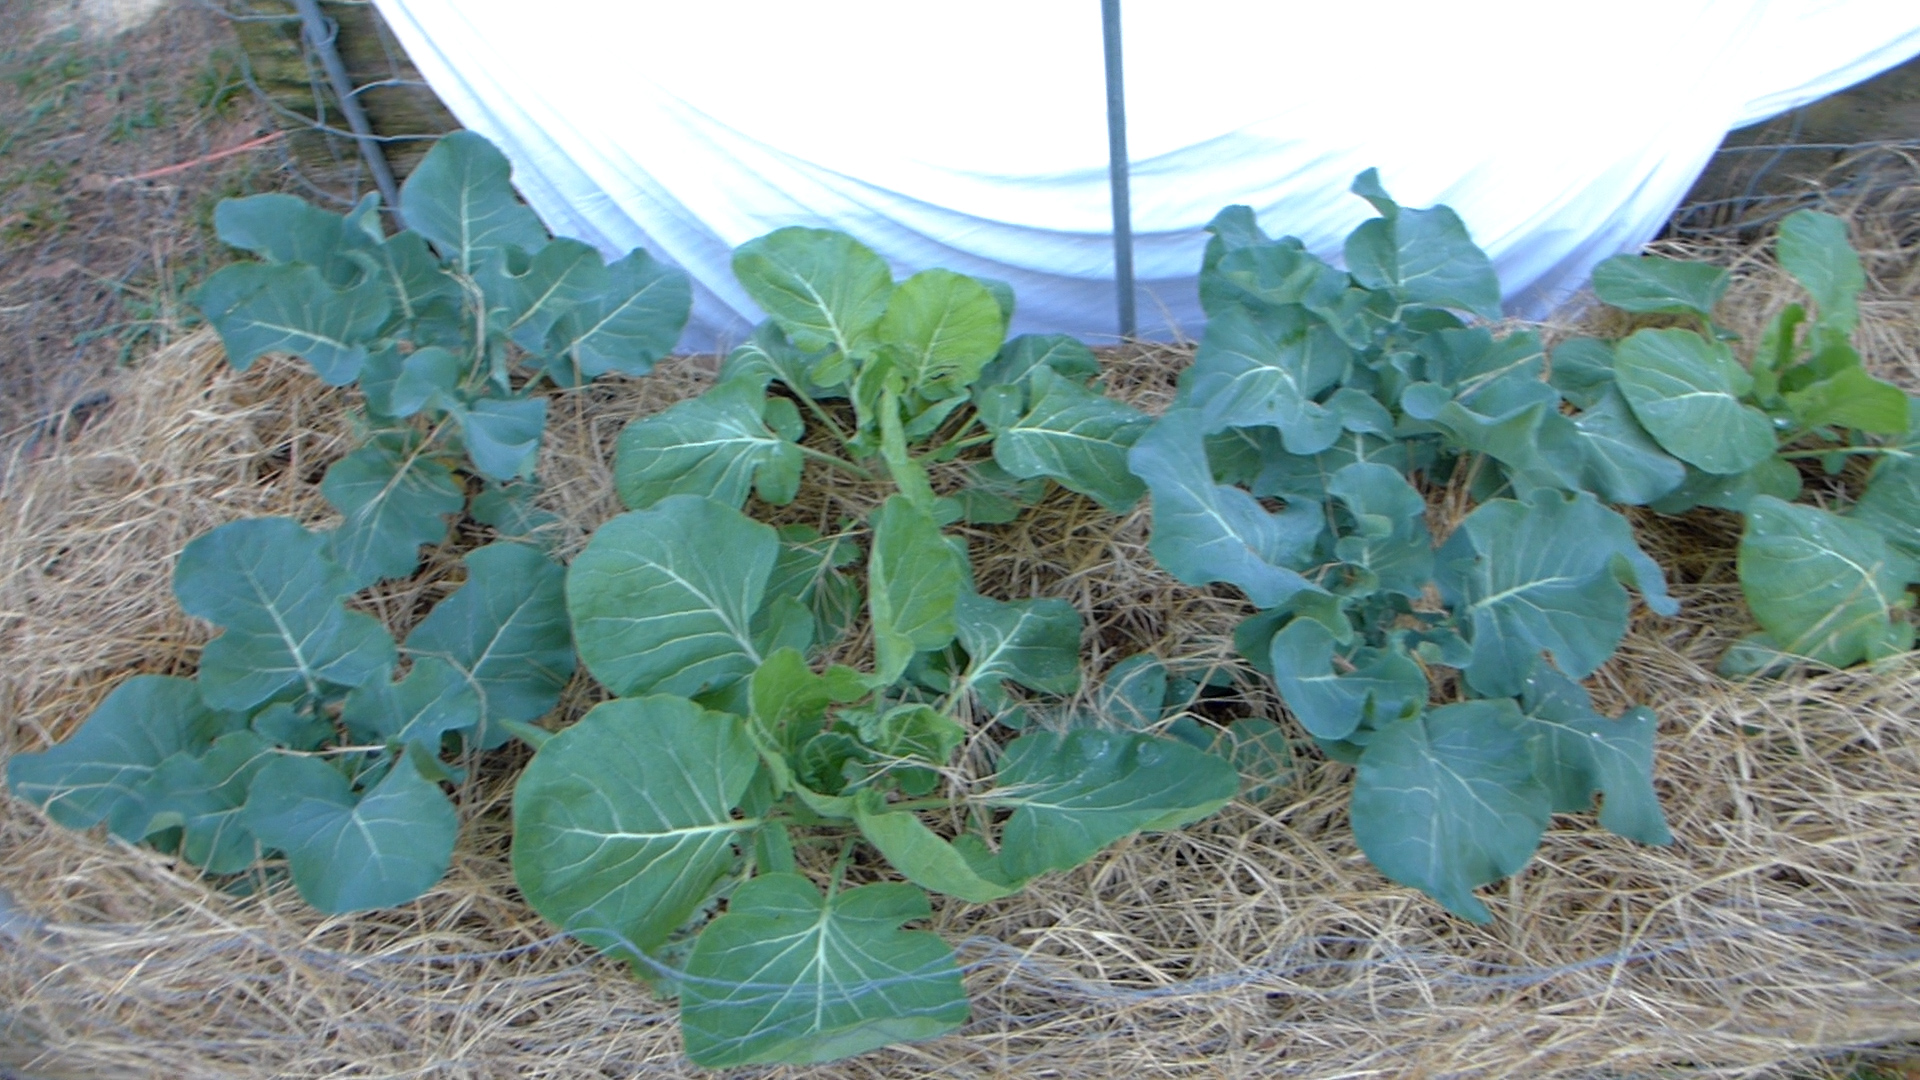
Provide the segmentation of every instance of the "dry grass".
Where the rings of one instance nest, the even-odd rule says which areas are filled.
[[[1682,618],[1643,617],[1593,687],[1609,708],[1650,700],[1662,716],[1657,782],[1678,843],[1659,850],[1600,834],[1587,816],[1557,819],[1533,865],[1486,896],[1496,921],[1473,928],[1376,874],[1355,848],[1344,817],[1350,770],[1307,753],[1295,781],[1259,806],[1240,804],[1181,834],[1137,839],[1002,903],[939,906],[934,926],[963,945],[976,1019],[956,1036],[781,1076],[1755,1076],[1813,1067],[1824,1053],[1920,1037],[1920,656],[1865,670],[1734,686],[1711,673],[1720,651],[1746,627],[1731,569],[1732,521],[1706,512],[1674,522],[1644,516],[1642,538],[1671,570]],[[0,806],[0,1064],[45,1077],[545,1077],[687,1075],[669,1010],[617,967],[557,936],[519,901],[507,869],[507,797],[522,756],[503,750],[459,794],[465,828],[447,880],[409,907],[347,918],[319,917],[284,890],[238,896],[153,853],[55,827],[23,802]],[[134,671],[190,672],[207,630],[178,613],[167,590],[170,562],[187,539],[224,520],[271,512],[319,521],[318,474],[345,446],[345,399],[282,363],[236,375],[205,336],[178,344],[120,380],[111,411],[25,474],[0,509],[0,696],[13,752],[66,735],[110,687]],[[970,536],[984,589],[1068,596],[1087,615],[1090,662],[1101,668],[1134,650],[1241,670],[1225,637],[1245,609],[1229,592],[1184,588],[1156,571],[1145,551],[1146,511],[1115,521],[1062,496],[1019,523]],[[571,549],[612,512],[609,449],[622,424],[700,388],[703,367],[678,360],[650,379],[590,389],[557,402],[542,472]],[[1862,339],[1878,369],[1920,386],[1920,228],[1898,204],[1858,219],[1875,282]],[[399,630],[458,579],[457,552],[482,537],[458,534],[418,577],[368,601]],[[1725,249],[1739,276],[1726,319],[1746,334],[1786,287],[1760,255]],[[1169,395],[1178,350],[1143,350],[1111,357],[1115,388],[1150,406]],[[837,485],[819,503],[787,512],[824,521],[858,510],[872,493]],[[1277,703],[1249,679],[1244,711],[1277,716]],[[575,716],[594,696],[583,678],[561,710]]]

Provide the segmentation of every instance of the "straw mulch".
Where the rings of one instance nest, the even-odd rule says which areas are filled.
[[[1471,1076],[1788,1075],[1840,1050],[1920,1038],[1920,656],[1864,670],[1734,686],[1712,674],[1719,652],[1748,627],[1732,574],[1733,519],[1705,512],[1676,522],[1641,516],[1642,539],[1669,568],[1684,615],[1667,621],[1642,614],[1621,654],[1592,684],[1610,710],[1646,700],[1661,714],[1657,781],[1678,842],[1666,849],[1642,848],[1598,832],[1589,815],[1559,819],[1527,871],[1487,893],[1496,921],[1474,928],[1376,874],[1354,847],[1344,813],[1351,771],[1306,750],[1289,785],[1178,834],[1140,838],[999,904],[939,906],[934,927],[963,945],[976,1017],[959,1035],[790,1074],[816,1076]],[[34,807],[8,799],[0,816],[0,1069],[38,1077],[630,1077],[697,1073],[679,1054],[672,1011],[614,965],[559,937],[518,900],[506,862],[508,793],[525,751],[505,750],[484,761],[459,796],[465,828],[447,880],[412,906],[346,918],[318,917],[289,892],[222,888],[152,852],[52,826]],[[347,398],[283,362],[236,374],[204,334],[158,355],[116,384],[109,412],[23,472],[0,508],[1,755],[66,736],[111,687],[134,671],[189,672],[208,631],[177,611],[167,587],[171,562],[186,540],[223,521],[271,512],[324,521],[317,479],[347,444]],[[1238,665],[1224,636],[1245,609],[1228,590],[1190,590],[1160,575],[1145,552],[1146,509],[1115,523],[1074,497],[1057,497],[1025,523],[972,536],[984,588],[1067,595],[1086,613],[1095,668],[1144,647],[1169,658]],[[542,472],[569,551],[611,513],[609,448],[622,423],[700,389],[702,366],[678,360],[650,377],[557,400]],[[1920,386],[1920,234],[1910,213],[1859,219],[1875,283],[1863,339],[1882,373]],[[402,630],[459,578],[458,550],[485,539],[460,533],[415,579],[374,596],[368,608]],[[1740,277],[1727,317],[1744,334],[1787,293],[1780,274],[1753,252],[1723,250]],[[1146,350],[1113,357],[1115,386],[1150,406],[1165,401],[1182,353]],[[1240,711],[1279,716],[1273,697],[1248,679]],[[594,697],[582,678],[554,723],[568,721]],[[830,516],[851,503],[790,511]]]

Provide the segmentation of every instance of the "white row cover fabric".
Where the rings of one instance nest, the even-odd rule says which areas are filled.
[[[936,265],[1009,282],[1018,294],[1014,332],[1068,332],[1097,343],[1114,338],[1115,320],[1102,28],[1095,0],[813,0],[545,0],[374,0],[429,83],[462,124],[499,144],[515,165],[515,184],[552,230],[618,254],[638,245],[687,269],[695,283],[694,314],[681,348],[704,351],[739,340],[760,314],[730,275],[730,249],[783,225],[844,229],[876,249],[901,275]],[[1496,263],[1511,311],[1540,315],[1580,288],[1599,259],[1645,244],[1669,217],[1727,131],[1816,99],[1920,54],[1920,1],[1906,0],[1632,0],[1570,6],[1529,0],[1386,0],[1370,4],[1125,0],[1123,44],[1141,333],[1147,337],[1197,336],[1204,321],[1195,288],[1206,223],[1223,205],[1248,203],[1271,235],[1293,234],[1336,263],[1344,235],[1373,212],[1346,189],[1369,166],[1404,206],[1452,205]]]

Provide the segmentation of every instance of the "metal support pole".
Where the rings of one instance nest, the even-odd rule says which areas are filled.
[[[294,0],[308,42],[318,55],[339,102],[340,107],[374,182],[396,223],[405,228],[401,217],[398,187],[364,110],[358,101],[352,81],[335,46],[335,29],[323,15],[316,0]]]
[[[1115,268],[1119,330],[1121,338],[1129,340],[1137,337],[1128,162],[1125,122],[1125,106],[1119,0],[1101,0],[1104,40]]]

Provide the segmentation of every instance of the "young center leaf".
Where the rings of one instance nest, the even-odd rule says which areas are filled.
[[[321,483],[322,494],[345,518],[329,535],[328,551],[356,588],[412,574],[419,564],[419,547],[445,540],[448,528],[447,515],[458,513],[467,503],[464,489],[446,466],[417,452],[403,453],[384,445],[363,446],[331,465]]]
[[[1776,249],[1780,264],[1804,286],[1816,305],[1815,351],[1829,344],[1846,344],[1858,322],[1857,296],[1866,283],[1863,267],[1849,240],[1846,223],[1836,216],[1803,209],[1787,216],[1780,224]]]
[[[194,680],[167,676],[137,675],[116,686],[72,736],[44,751],[14,754],[7,763],[7,786],[14,796],[43,806],[57,823],[80,830],[105,822],[114,834],[135,843],[148,834],[151,815],[143,786],[161,764],[177,754],[201,755],[218,736],[245,726],[242,714],[216,711],[204,704]]]
[[[795,873],[773,873],[746,882],[730,897],[727,913],[710,924],[696,941],[680,983],[682,1032],[689,1058],[712,1069],[751,1064],[806,1064],[855,1055],[894,1043],[927,1039],[955,1029],[968,1019],[969,1007],[953,950],[935,933],[901,929],[904,924],[931,916],[926,894],[908,884],[884,883],[837,891],[824,898],[811,882]]]
[[[1447,705],[1381,727],[1361,755],[1351,801],[1352,829],[1359,845],[1377,869],[1395,881],[1421,889],[1456,914],[1482,924],[1492,916],[1472,890],[1518,872],[1531,859],[1550,817],[1550,795],[1535,777],[1518,705],[1508,698]]]
[[[1082,624],[1078,611],[1063,599],[1040,598],[1005,602],[977,595],[968,589],[959,596],[955,606],[957,634],[970,659],[964,677],[968,684],[995,687],[1007,679],[1036,690],[1064,695],[1073,693],[1079,686],[1078,658]]]
[[[966,584],[966,557],[949,543],[930,514],[901,496],[892,496],[872,515],[873,538],[869,564],[869,605],[875,642],[876,684],[885,685],[899,678],[916,652],[942,648],[956,635],[955,606]]]
[[[1422,305],[1466,311],[1492,321],[1500,317],[1500,285],[1490,260],[1473,242],[1463,222],[1453,210],[1444,206],[1415,211],[1397,206],[1381,187],[1376,170],[1370,169],[1357,176],[1351,190],[1369,200],[1383,216],[1364,223],[1349,236],[1345,246],[1346,265],[1355,279],[1366,288],[1387,291],[1403,304]]]
[[[1101,395],[1041,364],[1028,371],[1032,398],[1024,415],[996,433],[993,445],[994,460],[1012,476],[1023,479],[1048,477],[1077,492],[1089,496],[1113,513],[1126,513],[1146,488],[1127,468],[1127,453],[1153,421],[1134,408]]]
[[[877,343],[876,331],[893,289],[891,272],[880,256],[844,233],[790,226],[736,248],[732,262],[734,273],[749,295],[783,329],[794,347],[810,352],[834,348],[847,360],[865,359]],[[845,377],[822,380],[831,386],[846,381]]]
[[[894,288],[875,333],[905,378],[907,390],[931,401],[963,394],[998,352],[1005,334],[1006,320],[992,293],[976,278],[935,268],[914,275]]]
[[[1200,415],[1205,435],[1226,429],[1267,426],[1277,429],[1288,452],[1309,456],[1330,447],[1342,431],[1339,415],[1313,399],[1338,381],[1352,357],[1350,349],[1323,326],[1302,322],[1277,335],[1236,308],[1211,319],[1190,370],[1182,374],[1183,400]]]
[[[1212,814],[1238,793],[1239,775],[1228,761],[1179,741],[1140,733],[1084,728],[1061,733],[1038,732],[1018,737],[1006,747],[994,788],[981,796],[985,804],[1014,810],[1002,833],[1002,864],[1010,877],[1021,879],[1081,865],[1106,846],[1136,832],[1174,829]]]
[[[654,949],[695,914],[733,862],[733,845],[759,824],[733,815],[761,762],[738,717],[708,711],[680,697],[656,695],[605,702],[547,742],[528,765],[514,790],[512,865],[516,884],[538,913],[589,945],[620,956]]]
[[[476,470],[489,479],[502,482],[533,476],[545,423],[547,401],[543,397],[516,399],[484,398],[473,403],[471,407],[452,411],[461,426],[467,452]]]
[[[495,543],[466,554],[467,581],[442,601],[407,635],[406,651],[416,657],[416,671],[423,659],[432,658],[450,665],[478,696],[483,745],[493,746],[505,737],[503,722],[531,723],[553,708],[576,667],[565,597],[566,570],[536,548],[516,543]]]
[[[952,842],[943,839],[909,811],[886,811],[873,792],[864,792],[854,802],[854,818],[863,835],[908,880],[921,887],[977,903],[1000,899],[1018,892],[1020,885],[1007,877],[998,855],[970,834]]]
[[[256,518],[230,523],[198,537],[185,547],[175,567],[174,590],[183,610],[224,627],[226,631],[203,648],[199,676],[201,693],[211,707],[244,710],[294,686],[315,694],[323,684],[354,687],[389,669],[396,659],[395,645],[377,619],[345,609],[342,602],[354,590],[350,576],[327,555],[328,540],[285,518]]]
[[[763,500],[776,505],[790,502],[797,492],[804,458],[794,441],[802,427],[790,400],[768,397],[756,379],[746,378],[723,383],[694,398],[628,424],[618,439],[613,476],[623,504],[640,510],[672,494],[703,494],[738,509],[757,486]],[[777,428],[769,428],[769,419],[777,421]]]
[[[673,495],[647,509],[620,515],[601,527],[567,570],[566,597],[579,656],[593,676],[615,694],[625,696],[656,691],[686,695],[724,688],[749,675],[762,659],[751,629],[780,547],[776,532],[724,504],[694,495]]]
[[[1327,628],[1312,618],[1294,618],[1271,640],[1270,651],[1273,676],[1287,706],[1309,733],[1319,739],[1344,740],[1366,721],[1376,727],[1424,707],[1429,690],[1426,674],[1410,657],[1387,650],[1365,659],[1352,670],[1337,673],[1333,664],[1337,642]]]
[[[260,853],[256,838],[242,821],[252,779],[276,755],[269,743],[254,732],[242,730],[224,734],[202,753],[178,752],[162,762],[142,788],[151,817],[146,827],[149,834],[171,828],[181,828],[181,855],[190,863],[203,867],[210,874],[240,873],[252,865]]]
[[[356,739],[399,747],[418,746],[430,757],[438,757],[445,733],[471,730],[481,723],[483,714],[479,695],[461,671],[445,661],[429,656],[417,657],[406,677],[397,682],[380,677],[352,690],[343,702],[340,720]]]
[[[1841,669],[1863,659],[1879,659],[1911,648],[1916,630],[1906,614],[1914,605],[1907,584],[1920,579],[1920,565],[1888,544],[1884,536],[1874,527],[1815,507],[1788,503],[1762,494],[1747,504],[1745,530],[1738,549],[1738,568],[1742,589],[1757,620],[1779,651]]]
[[[1542,664],[1529,678],[1523,699],[1524,727],[1531,741],[1535,776],[1547,788],[1552,810],[1557,813],[1590,811],[1596,794],[1601,797],[1599,823],[1616,835],[1657,847],[1673,840],[1652,785],[1653,742],[1658,719],[1644,707],[1631,708],[1614,720],[1596,713],[1585,688]]]
[[[346,777],[320,757],[278,756],[255,774],[241,820],[266,846],[284,851],[301,897],[322,913],[340,914],[403,904],[421,895],[445,875],[458,829],[457,812],[437,785],[423,778],[409,754],[398,754],[385,777],[363,794],[355,796]]]
[[[510,246],[536,253],[549,239],[537,216],[517,199],[510,181],[511,166],[503,154],[482,136],[458,130],[441,138],[410,174],[401,190],[401,205],[410,228],[430,241],[460,274],[472,276],[489,256]]]
[[[1425,522],[1426,503],[1397,468],[1373,462],[1357,461],[1339,468],[1327,482],[1328,494],[1341,501],[1356,520],[1354,531],[1336,541],[1335,555],[1342,561],[1370,572],[1379,589],[1417,599],[1433,573],[1433,540]]]
[[[1775,452],[1773,424],[1766,414],[1740,401],[1752,386],[1752,376],[1735,360],[1724,344],[1707,340],[1694,332],[1678,329],[1642,329],[1616,346],[1616,381],[1640,423],[1667,452],[1707,472],[1725,475],[1744,473]]]

